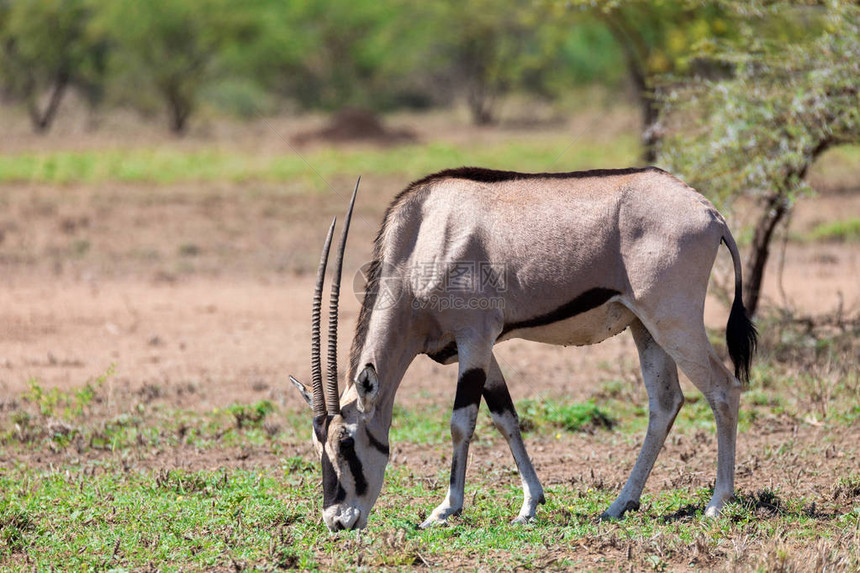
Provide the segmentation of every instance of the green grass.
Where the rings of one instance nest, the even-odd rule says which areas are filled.
[[[390,440],[396,454],[365,532],[329,533],[321,521],[320,471],[309,444],[310,420],[307,411],[281,411],[267,400],[203,412],[178,411],[167,405],[137,403],[118,415],[105,416],[103,381],[111,372],[69,391],[47,391],[34,379],[14,411],[0,422],[0,451],[7,462],[0,470],[0,570],[132,570],[225,569],[270,571],[285,568],[345,571],[360,567],[398,569],[429,565],[436,568],[622,570],[722,569],[753,570],[804,570],[817,563],[839,572],[860,568],[857,537],[860,526],[860,475],[855,471],[828,474],[820,464],[827,458],[846,456],[840,467],[849,467],[854,451],[844,447],[844,433],[855,429],[857,420],[856,338],[849,333],[825,338],[761,319],[763,349],[750,388],[742,399],[741,425],[757,433],[774,421],[800,427],[738,459],[739,470],[757,471],[752,489],[743,489],[717,520],[701,516],[709,497],[708,478],[689,476],[684,469],[651,479],[640,509],[617,522],[600,522],[597,518],[619,492],[618,472],[590,474],[588,466],[571,468],[566,479],[543,480],[548,504],[539,507],[537,521],[525,527],[507,524],[517,514],[522,494],[511,460],[474,456],[470,461],[464,515],[450,519],[450,526],[424,531],[415,528],[445,496],[449,472],[446,460],[427,468],[412,460],[405,464],[397,447],[404,445],[449,453],[449,408],[443,404],[410,408],[396,407]],[[631,458],[618,464],[631,464],[648,418],[646,401],[632,376],[606,381],[591,401],[525,400],[517,405],[537,460],[543,445],[585,430],[594,453],[614,452]],[[691,392],[669,438],[683,440],[670,456],[689,455],[701,449],[701,436],[713,431],[713,417],[705,399]],[[242,468],[191,470],[174,467],[191,452],[229,460],[230,452],[247,452]],[[485,410],[479,416],[475,445],[504,447]],[[809,441],[810,415],[814,426],[827,425],[820,437]],[[665,457],[671,467],[685,458]]]
[[[161,405],[147,406],[139,404],[129,411],[106,417],[97,416],[91,420],[89,404],[101,389],[101,384],[86,383],[81,389],[47,391],[34,379],[23,399],[30,407],[13,412],[7,425],[0,424],[0,444],[25,451],[44,449],[52,451],[75,450],[79,452],[98,451],[121,452],[144,448],[163,450],[188,446],[199,450],[228,447],[272,447],[279,450],[282,441],[302,443],[310,432],[310,417],[304,412],[279,412],[271,402],[265,400],[250,404],[232,404],[226,408],[203,412],[180,410]],[[592,402],[581,403],[552,400],[522,400],[516,405],[524,431],[551,434],[614,428],[616,415]],[[412,443],[439,445],[450,443],[449,421],[451,412],[439,404],[418,408],[395,407],[390,436],[392,443]],[[476,441],[500,439],[484,404],[476,429]],[[85,402],[79,402],[80,396],[86,396]]]
[[[445,494],[440,487],[430,487],[403,466],[391,466],[367,533],[329,534],[320,521],[320,495],[316,465],[288,458],[278,470],[150,471],[134,472],[107,463],[38,471],[19,466],[0,470],[0,566],[43,569],[60,564],[67,570],[163,568],[254,568],[266,570],[285,568],[349,570],[359,566],[396,568],[426,563],[443,567],[467,559],[470,565],[536,569],[561,550],[569,567],[588,566],[586,547],[623,560],[627,546],[635,549],[629,564],[647,568],[664,567],[680,553],[698,554],[699,564],[719,563],[734,540],[746,537],[831,537],[857,528],[858,512],[829,517],[822,532],[822,521],[806,508],[804,500],[786,500],[768,489],[744,495],[717,520],[703,519],[700,512],[710,493],[706,490],[671,489],[643,498],[643,509],[619,523],[603,523],[596,520],[615,492],[603,489],[585,489],[559,485],[547,487],[547,505],[540,507],[538,522],[522,528],[509,525],[521,495],[517,487],[501,484],[493,473],[474,479],[467,488],[468,512],[445,527],[420,532],[414,525]]]
[[[801,240],[808,241],[849,242],[856,242],[860,241],[860,217],[854,217],[844,220],[827,222],[819,224],[807,233],[802,236]]]
[[[554,135],[535,141],[462,146],[439,143],[403,146],[385,149],[319,150],[304,154],[260,155],[214,149],[189,151],[172,148],[34,152],[0,155],[0,183],[20,182],[55,184],[118,182],[138,182],[160,184],[187,182],[233,182],[306,180],[319,187],[324,185],[320,178],[371,173],[378,175],[403,174],[414,177],[438,170],[466,164],[510,169],[512,165],[522,171],[569,170],[627,165],[637,162],[638,142],[634,137],[623,136],[607,142],[588,141]]]
[[[555,400],[523,400],[518,403],[516,407],[523,429],[530,430],[537,429],[550,430],[559,429],[573,432],[583,430],[599,428],[610,429],[616,425],[615,419],[602,408],[597,406],[594,401],[582,403],[566,403]]]

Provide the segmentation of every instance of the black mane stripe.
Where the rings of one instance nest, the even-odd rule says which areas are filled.
[[[387,208],[378,233],[375,239],[371,263],[367,273],[366,293],[361,307],[351,348],[347,384],[351,384],[357,373],[359,359],[367,338],[371,314],[376,299],[382,267],[383,240],[393,212],[406,202],[413,194],[427,188],[430,184],[446,179],[462,179],[482,183],[492,183],[518,180],[543,179],[578,179],[623,176],[646,172],[665,173],[661,168],[646,167],[619,169],[602,169],[570,172],[550,173],[527,173],[471,167],[463,167],[445,170],[429,175],[413,182],[397,195]]]
[[[497,170],[474,167],[463,167],[445,170],[429,175],[410,184],[406,190],[423,186],[430,183],[444,179],[464,179],[484,183],[494,183],[514,180],[545,179],[573,179],[596,178],[631,175],[650,171],[657,172],[663,172],[658,168],[650,166],[638,168],[612,169],[603,169],[569,172],[524,173],[512,171]]]

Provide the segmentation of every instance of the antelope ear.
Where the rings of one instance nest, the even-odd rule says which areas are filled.
[[[356,389],[358,397],[358,408],[360,412],[367,413],[371,412],[375,406],[378,395],[379,387],[379,382],[377,374],[372,364],[367,364],[356,379]]]
[[[303,384],[291,375],[288,376],[295,387],[296,387],[304,399],[310,407],[313,407],[313,399],[311,395]]]

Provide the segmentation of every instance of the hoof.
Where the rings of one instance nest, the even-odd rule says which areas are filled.
[[[721,510],[714,506],[711,506],[706,509],[705,513],[705,517],[710,518],[715,518],[719,517],[720,511]]]
[[[726,504],[736,499],[733,494],[723,495],[717,495],[716,492],[708,505],[705,512],[705,516],[709,518],[715,518],[719,516]]]
[[[534,515],[530,516],[524,515],[520,515],[511,521],[511,525],[524,525],[529,524],[535,521],[536,517]]]
[[[448,525],[447,519],[437,519],[431,517],[426,520],[419,525],[418,528],[423,530],[435,527],[447,527]]]
[[[628,500],[622,510],[617,513],[613,512],[611,507],[600,515],[599,520],[602,521],[611,521],[620,520],[627,511],[637,511],[640,507],[640,502],[633,500]]]
[[[446,527],[449,525],[448,518],[452,516],[459,516],[463,509],[458,509],[454,510],[450,509],[439,510],[438,507],[424,522],[419,525],[419,529],[427,529],[433,527]]]

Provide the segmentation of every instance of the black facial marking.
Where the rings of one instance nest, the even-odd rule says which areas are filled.
[[[548,313],[529,319],[506,324],[503,329],[501,336],[515,330],[544,326],[576,316],[598,307],[620,293],[615,290],[597,287],[586,291],[567,303]]]
[[[332,418],[331,416],[321,415],[313,418],[313,429],[316,439],[322,444],[324,444],[327,438],[328,428]]]
[[[482,392],[486,378],[486,373],[481,368],[473,368],[466,371],[458,380],[455,400],[453,408],[455,410],[465,407],[479,405]]]
[[[443,364],[458,354],[458,349],[455,341],[453,341],[437,352],[433,353],[428,353],[427,356],[438,363]]]
[[[363,466],[355,453],[354,441],[342,442],[340,448],[339,453],[346,461],[354,480],[356,491],[356,495],[360,496],[367,492],[367,483],[363,473]]]
[[[323,509],[342,502],[346,498],[346,493],[339,481],[333,465],[324,447],[321,460],[323,493]],[[363,495],[367,489],[367,483],[363,473],[363,467],[355,452],[353,437],[348,437],[340,442],[339,453],[346,460],[354,479],[357,495]],[[329,426],[333,416],[318,416],[313,419],[313,427],[317,440],[322,444],[326,444]]]
[[[491,389],[484,387],[483,396],[488,407],[492,414],[496,415],[500,415],[506,412],[511,412],[515,415],[515,408],[508,390],[506,384],[500,384]]]
[[[340,503],[345,499],[346,493],[338,481],[336,473],[327,453],[324,449],[321,460],[322,466],[323,508],[327,508],[333,505]]]
[[[381,453],[388,457],[390,452],[388,445],[383,443],[375,438],[371,433],[365,425],[365,432],[371,446]]]

